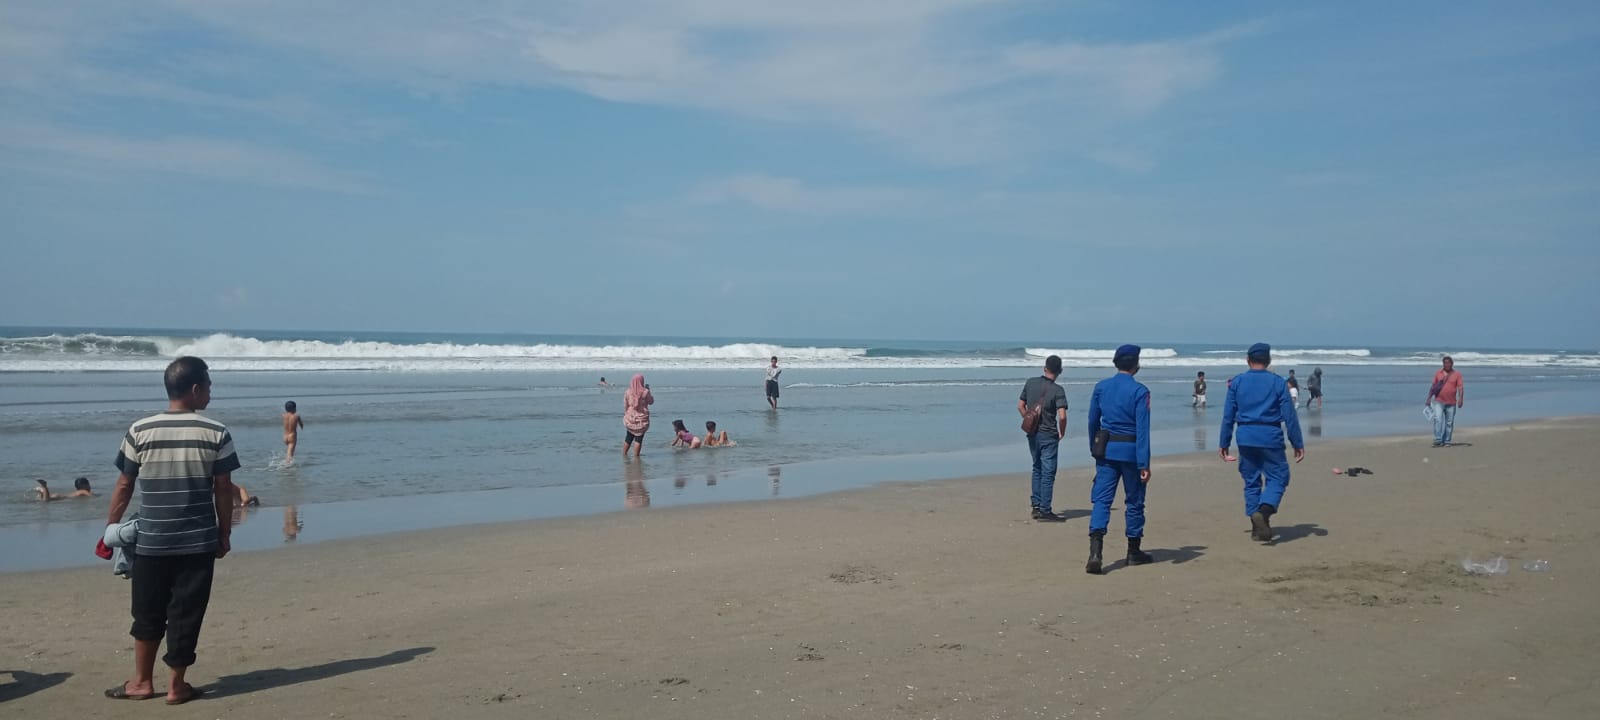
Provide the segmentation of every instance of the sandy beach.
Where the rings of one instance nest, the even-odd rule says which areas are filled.
[[[0,575],[0,713],[8,718],[155,717],[300,718],[438,717],[863,718],[1587,718],[1600,717],[1600,567],[1590,553],[1600,531],[1600,489],[1590,471],[1600,460],[1600,418],[1583,418],[1458,431],[1467,446],[1433,450],[1423,436],[1315,444],[1296,472],[1271,545],[1249,541],[1235,467],[1207,454],[1161,458],[1151,483],[1146,544],[1157,563],[1085,576],[1087,472],[1068,469],[1057,482],[1056,508],[1074,516],[1064,525],[1029,522],[1022,474],[880,487],[810,498],[676,508],[410,533],[235,555],[223,560],[192,680],[209,695],[183,708],[119,703],[100,697],[131,671],[127,586],[105,567]],[[1466,554],[1507,556],[1512,569],[1502,577],[1469,576],[1459,566]],[[1120,508],[1113,516],[1107,559],[1122,557]],[[1346,479],[1330,467],[1369,467],[1377,474]],[[1534,558],[1550,562],[1546,573],[1521,569]],[[1028,462],[1019,436],[1018,469]]]

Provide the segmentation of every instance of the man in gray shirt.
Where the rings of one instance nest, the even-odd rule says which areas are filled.
[[[1046,360],[1042,375],[1028,380],[1019,396],[1018,411],[1025,417],[1035,408],[1039,414],[1038,424],[1033,433],[1028,435],[1028,444],[1032,460],[1031,506],[1033,519],[1043,522],[1063,522],[1066,518],[1052,511],[1053,489],[1056,475],[1059,443],[1066,430],[1068,404],[1064,388],[1055,382],[1062,369],[1062,359],[1052,354]]]

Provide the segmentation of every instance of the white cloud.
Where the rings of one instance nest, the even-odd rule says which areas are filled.
[[[1065,149],[1093,158],[1089,151],[1105,144],[1100,137],[1215,81],[1221,71],[1220,47],[1260,27],[1248,24],[1201,36],[1146,42],[1076,42],[1003,39],[992,26],[1047,5],[1033,0],[817,0],[803,4],[742,0],[568,0],[523,4],[487,0],[332,3],[309,0],[157,0],[143,12],[102,13],[100,4],[59,0],[51,17],[73,14],[82,22],[44,26],[56,34],[91,25],[95,32],[69,41],[32,40],[27,56],[79,62],[109,34],[137,35],[165,22],[206,24],[257,48],[377,82],[433,94],[457,94],[481,86],[562,87],[612,101],[701,109],[770,121],[836,128],[861,134],[915,158],[940,164],[983,165],[1017,160],[1040,150]],[[6,42],[0,42],[0,66],[16,67]],[[1109,162],[1115,167],[1131,166],[1126,157]]]
[[[190,136],[135,138],[76,130],[52,125],[7,123],[0,125],[0,146],[15,157],[7,165],[27,167],[29,158],[42,158],[55,168],[67,168],[90,172],[140,171],[166,173],[255,184],[357,194],[376,193],[376,186],[365,178],[331,169],[306,156],[236,141]]]
[[[745,174],[703,183],[688,194],[688,201],[693,204],[744,204],[765,210],[825,215],[893,213],[911,209],[934,198],[926,193],[906,188],[857,186],[851,187],[819,187],[791,178],[760,174]]]

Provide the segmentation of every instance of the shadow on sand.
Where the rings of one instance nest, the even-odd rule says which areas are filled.
[[[1174,564],[1182,564],[1197,559],[1205,554],[1206,546],[1196,546],[1192,545],[1174,549],[1164,548],[1147,548],[1146,552],[1153,556],[1153,564],[1167,563]],[[1125,556],[1103,567],[1103,573],[1110,573],[1128,567]],[[1112,552],[1109,541],[1107,552]]]
[[[238,695],[321,680],[336,676],[409,662],[419,656],[434,651],[434,647],[417,647],[393,652],[380,656],[350,659],[293,669],[277,668],[219,677],[216,682],[205,688],[208,697],[220,697]]]
[[[1270,544],[1274,545],[1293,541],[1312,536],[1319,537],[1325,537],[1329,535],[1329,531],[1314,523],[1303,523],[1289,526],[1273,527],[1274,537]]]
[[[50,688],[61,684],[74,674],[66,672],[41,674],[17,670],[6,671],[0,670],[0,675],[11,675],[11,682],[0,683],[0,703],[18,699]]]

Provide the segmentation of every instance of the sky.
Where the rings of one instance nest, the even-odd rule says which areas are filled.
[[[546,0],[364,1],[260,0],[0,0],[0,325],[490,332],[966,340],[1212,342],[1596,349],[1600,341],[1600,3],[965,0]]]

